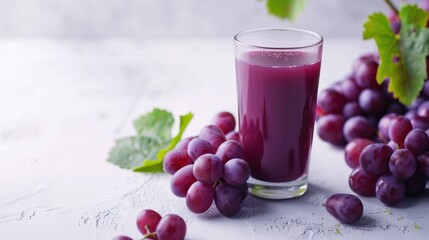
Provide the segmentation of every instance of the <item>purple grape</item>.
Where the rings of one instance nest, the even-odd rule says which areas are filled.
[[[213,147],[215,152],[219,146],[226,140],[225,136],[221,129],[214,125],[209,125],[204,127],[200,130],[199,137],[199,138],[203,139],[210,143]]]
[[[429,152],[427,152],[417,157],[417,169],[418,173],[419,173],[427,178],[429,178]]]
[[[179,197],[186,197],[187,192],[190,187],[193,183],[197,181],[193,174],[193,165],[187,165],[176,172],[173,176],[171,180],[171,190],[173,194]]]
[[[346,145],[344,153],[345,157],[345,162],[346,160],[347,165],[353,169],[359,166],[359,158],[362,151],[365,147],[375,142],[372,141],[367,139],[362,139],[358,138],[353,140]]]
[[[417,167],[417,163],[415,158],[411,152],[407,149],[400,149],[396,151],[392,154],[392,155],[389,162],[389,168],[393,176],[400,180],[404,180],[407,179],[413,175],[416,171]]]
[[[113,240],[133,240],[133,239],[127,236],[122,236],[124,235],[120,236],[117,236],[112,239]]]
[[[191,140],[188,146],[188,150],[187,151],[189,156],[194,160],[203,155],[209,153],[214,154],[215,152],[215,150],[211,144],[207,141],[201,138],[196,138],[192,140]]]
[[[333,89],[325,89],[320,95],[318,100],[318,104],[322,111],[329,114],[333,114],[342,113],[343,108],[344,106],[347,101],[345,97],[339,92]]]
[[[203,213],[207,211],[211,206],[213,202],[214,198],[214,189],[212,185],[203,183],[198,181],[194,183],[193,183],[189,189],[186,196],[186,204],[189,210],[195,213]]]
[[[359,97],[359,105],[362,109],[364,111],[370,114],[378,115],[384,111],[386,107],[386,100],[385,96],[381,91],[373,89],[364,89],[361,93]]]
[[[219,157],[221,160],[223,165],[228,161],[234,158],[244,158],[244,151],[242,146],[239,142],[232,140],[228,140],[221,144],[217,150],[215,155]]]
[[[342,91],[341,91],[346,99],[350,101],[357,101],[362,90],[355,82],[354,80],[350,79],[345,79],[347,80],[343,81],[341,85]]]
[[[319,137],[323,140],[332,144],[339,145],[340,145],[344,143],[343,128],[345,122],[345,118],[341,115],[336,115],[330,114],[319,118],[317,122],[317,129]]]
[[[398,114],[394,113],[390,113],[385,115],[379,120],[378,126],[379,132],[381,136],[380,137],[387,142],[391,140],[390,139],[388,131],[390,123]]]
[[[405,180],[405,192],[406,196],[415,196],[425,191],[426,183],[427,181],[425,177],[417,173],[411,177]]]
[[[357,85],[364,89],[371,88],[375,89],[380,87],[376,81],[376,75],[378,67],[378,63],[373,60],[368,60],[366,61],[360,61],[360,63],[356,63],[354,66],[354,74],[356,81]]]
[[[150,209],[146,209],[139,213],[136,220],[137,227],[141,234],[145,235],[150,233],[154,233],[161,219],[162,218],[160,214],[155,211]],[[153,236],[153,239],[156,239],[156,236]],[[149,231],[148,233],[147,229],[148,227]]]
[[[172,175],[184,166],[189,165],[193,163],[193,161],[189,156],[187,152],[188,151],[175,149],[170,151],[165,155],[163,163],[163,167],[165,171],[166,172]]]
[[[389,126],[389,131],[388,129],[390,139],[396,142],[400,147],[404,147],[404,141],[406,136],[412,129],[412,125],[409,119],[402,116],[396,116],[391,122]]]
[[[222,176],[223,172],[223,166],[222,162],[216,155],[210,154],[207,154],[200,156],[194,163],[193,169],[193,173],[196,179],[201,182],[209,184],[212,184],[219,180]]]
[[[233,186],[240,186],[246,183],[250,176],[250,167],[248,163],[242,159],[236,158],[234,158],[227,162],[224,166],[224,173],[223,177],[225,181],[229,184]]]
[[[239,189],[230,185],[226,183],[222,183],[215,188],[215,204],[220,213],[228,217],[232,216],[236,214],[241,210],[243,201],[242,196],[242,194]]]
[[[409,119],[411,120],[412,119],[417,117],[421,117],[419,116],[418,116],[416,111],[414,110],[409,110],[404,116]]]
[[[226,136],[226,140],[234,140],[238,142],[240,142],[240,136],[239,132],[235,131],[233,131],[229,132],[228,134],[226,134],[225,138]]]
[[[393,206],[397,204],[403,200],[405,196],[405,186],[404,181],[398,179],[391,175],[382,175],[378,180],[376,186],[376,197],[383,203],[389,206]]]
[[[217,114],[216,114],[212,120],[212,124],[216,126],[220,129],[221,129],[224,134],[226,134],[234,130],[236,125],[236,122],[234,116],[229,112],[221,112]]]
[[[424,117],[416,116],[412,118],[409,118],[413,127],[413,129],[418,129],[425,130],[429,129],[429,119]]]
[[[375,196],[375,189],[376,183],[378,179],[378,176],[368,174],[359,166],[353,170],[349,178],[349,185],[351,189],[351,190],[360,195],[365,196]]]
[[[244,199],[246,198],[248,194],[248,190],[249,188],[247,183],[245,183],[242,185],[237,187],[239,190],[241,194],[241,198]]]
[[[344,125],[343,132],[344,136],[348,142],[352,141],[354,139],[359,138],[372,139],[374,135],[375,134],[374,129],[369,121],[365,118],[361,116],[356,116],[347,120]]]
[[[389,164],[389,160],[393,152],[393,151],[388,145],[380,143],[374,143],[367,146],[362,150],[359,161],[361,166],[368,174],[373,175],[380,175],[386,172],[388,168]]]
[[[326,201],[325,206],[327,211],[335,218],[339,221],[346,224],[351,224],[357,221],[362,217],[363,213],[363,205],[360,199],[354,195],[348,194],[332,194]]]
[[[429,138],[423,130],[419,129],[414,129],[408,133],[404,141],[405,148],[407,148],[410,152],[416,156],[420,155],[429,150]]]
[[[417,114],[422,117],[429,118],[429,101],[425,101],[421,103],[417,109]]]
[[[357,102],[349,102],[347,103],[346,103],[343,109],[343,113],[344,117],[349,118],[354,116],[363,115],[364,113],[363,111]]]
[[[179,150],[183,150],[187,151],[189,143],[191,143],[189,142],[197,137],[195,136],[190,136],[192,137],[188,137],[181,140],[175,147],[175,149]]]
[[[164,216],[159,223],[156,229],[156,234],[159,240],[184,240],[186,235],[186,224],[184,220],[179,216],[175,214],[171,214]]]

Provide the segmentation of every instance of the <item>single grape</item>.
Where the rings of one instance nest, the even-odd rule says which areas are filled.
[[[429,118],[429,100],[427,101],[423,101],[425,102],[421,103],[417,109],[417,114],[422,117]]]
[[[216,126],[221,129],[224,134],[226,134],[234,130],[235,128],[236,122],[234,116],[229,112],[221,112],[217,114],[216,114],[212,120],[212,124]]]
[[[354,116],[363,115],[364,113],[363,111],[357,102],[350,102],[346,103],[343,109],[342,115],[343,113],[344,117],[349,118]]]
[[[207,211],[209,209],[213,202],[214,198],[214,189],[212,185],[207,184],[200,182],[196,181],[198,182],[193,183],[189,189],[186,196],[186,204],[189,210],[195,213],[203,213]]]
[[[373,127],[369,121],[365,118],[361,116],[354,116],[346,121],[344,125],[343,132],[345,139],[349,142],[353,140],[354,139],[359,138],[372,139],[375,134],[374,128]]]
[[[380,175],[384,173],[388,170],[389,162],[391,156],[394,151],[388,145],[380,143],[374,143],[365,147],[362,151],[359,159],[360,165],[368,174],[373,175]]]
[[[354,67],[354,74],[356,81],[357,85],[364,89],[371,88],[375,89],[380,87],[376,81],[376,75],[378,67],[378,63],[373,60],[369,60],[367,61],[361,61],[360,64],[355,64]]]
[[[113,240],[133,240],[133,239],[127,236],[122,236],[124,235],[120,236],[117,236],[112,239]]]
[[[412,118],[410,118],[411,123],[413,127],[413,129],[419,129],[424,130],[429,129],[429,119],[424,117],[416,116]]]
[[[378,178],[378,176],[368,174],[359,166],[353,170],[349,178],[349,185],[351,189],[351,190],[360,195],[365,196],[375,196],[375,188]]]
[[[209,184],[213,184],[214,183],[222,177],[223,173],[223,166],[222,162],[216,155],[210,154],[205,154],[201,156],[195,161],[193,168],[193,173],[196,179],[201,182]]]
[[[228,161],[234,158],[243,158],[244,156],[244,151],[242,146],[239,142],[232,140],[228,140],[221,144],[217,150],[215,155],[218,156],[221,160],[223,165]]]
[[[342,92],[345,98],[350,101],[357,101],[362,90],[355,82],[353,79],[347,79],[341,83]]]
[[[185,239],[186,233],[186,224],[184,220],[179,216],[175,214],[170,214],[165,216],[164,216],[159,223],[156,229],[156,234],[159,240],[181,240]]]
[[[405,148],[407,148],[410,152],[416,156],[420,155],[429,150],[429,138],[426,134],[424,130],[418,129],[414,129],[408,133],[404,141]]]
[[[176,172],[171,179],[171,190],[173,194],[179,197],[186,197],[187,192],[190,187],[193,183],[197,181],[193,174],[193,165],[187,165]]]
[[[362,109],[364,111],[367,113],[377,115],[381,113],[385,110],[386,106],[386,100],[385,95],[381,91],[373,89],[364,89],[361,93],[359,97],[359,105]]]
[[[232,216],[236,214],[241,210],[242,206],[243,199],[242,198],[242,194],[239,189],[230,185],[226,183],[223,183],[215,187],[215,204],[220,213],[228,217]]]
[[[233,186],[240,186],[246,183],[250,176],[250,167],[248,163],[245,160],[237,158],[234,158],[227,162],[224,166],[224,172],[223,177],[225,181],[229,184]]]
[[[318,100],[318,104],[319,106],[325,113],[332,114],[342,113],[343,108],[345,104],[347,101],[345,97],[341,93],[336,90],[332,89],[325,89],[320,95]]]
[[[402,116],[396,116],[390,123],[389,128],[388,130],[390,139],[396,142],[399,146],[403,147],[404,145],[404,141],[406,136],[412,129],[412,125],[409,119]]]
[[[325,204],[326,210],[335,218],[341,222],[347,224],[351,224],[357,221],[362,217],[363,213],[363,205],[360,199],[354,195],[348,194],[334,194],[329,196]]]
[[[378,180],[376,186],[376,197],[383,203],[389,206],[393,206],[397,204],[403,200],[405,196],[405,186],[404,181],[398,179],[391,175],[382,175]]]
[[[392,154],[392,155],[389,162],[389,168],[393,176],[397,178],[398,179],[403,180],[407,179],[413,175],[416,171],[417,167],[417,163],[415,158],[411,152],[407,149],[400,149],[396,151]]]
[[[429,152],[425,152],[427,153],[421,154],[421,155],[417,157],[417,170],[419,173],[427,178],[429,178]]]
[[[233,131],[229,132],[229,133],[225,135],[227,141],[228,140],[234,140],[238,142],[240,142],[240,136],[239,132],[235,131]]]
[[[249,188],[247,183],[244,183],[244,184],[237,187],[239,190],[241,194],[242,199],[245,199],[246,198],[248,194],[248,190]]]
[[[338,145],[342,145],[345,142],[343,134],[343,128],[345,121],[345,120],[344,116],[340,115],[329,114],[319,118],[317,122],[317,130],[319,137],[323,140],[332,144]]]
[[[180,140],[179,142],[175,147],[175,149],[179,150],[183,150],[187,151],[189,143],[191,143],[189,142],[197,137],[195,136],[190,136],[192,137],[187,137]]]
[[[368,174],[373,175],[380,175],[384,173],[388,169],[389,165],[390,156],[392,155],[393,151],[390,147],[385,144],[381,143],[374,143],[365,147],[362,151],[360,155],[359,160],[360,165]]]
[[[215,151],[226,139],[224,134],[221,129],[220,130],[217,126],[211,125],[209,125],[204,127],[200,130],[199,137],[200,138],[207,141],[208,142],[213,146],[214,150]]]
[[[165,155],[163,162],[163,167],[165,171],[166,172],[172,175],[184,166],[189,165],[193,163],[193,161],[189,156],[187,152],[188,151],[175,149],[170,151]]]
[[[205,154],[210,153],[214,154],[215,152],[215,150],[211,144],[207,141],[203,139],[199,138],[194,138],[196,139],[191,140],[188,146],[188,151],[187,149],[188,154],[194,161],[199,157]]]
[[[425,191],[426,183],[427,181],[425,177],[418,173],[416,173],[411,177],[405,180],[405,192],[406,196],[415,196]]]
[[[394,113],[390,113],[385,115],[379,120],[378,127],[380,137],[387,142],[391,140],[390,139],[388,131],[390,123],[398,114]]]
[[[412,119],[416,117],[421,117],[419,116],[418,116],[416,111],[414,110],[409,110],[404,116],[409,119],[411,120]]]
[[[136,221],[137,227],[141,234],[145,235],[149,233],[153,233],[155,232],[157,226],[162,218],[160,214],[153,210],[150,209],[146,209],[144,210],[138,214]],[[153,239],[156,239],[156,236],[153,236]],[[148,231],[149,228],[149,232]]]
[[[368,139],[363,139],[357,138],[348,143],[345,148],[344,154],[347,165],[353,169],[359,166],[359,158],[362,151],[365,147],[373,143],[375,143],[374,142]]]

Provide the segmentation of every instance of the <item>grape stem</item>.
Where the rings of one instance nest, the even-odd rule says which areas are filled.
[[[384,0],[385,2],[396,15],[399,16],[399,12],[397,7],[390,1],[392,0]]]
[[[155,232],[150,232],[149,225],[145,225],[146,232],[147,232],[143,237],[143,239],[151,238],[157,235],[156,234]]]

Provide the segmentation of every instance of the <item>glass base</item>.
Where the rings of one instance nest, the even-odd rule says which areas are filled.
[[[300,178],[296,180],[289,182],[282,182],[278,183],[261,181],[250,177],[248,181],[249,193],[257,197],[269,199],[286,199],[298,197],[303,195],[307,191],[308,185],[307,175],[305,175]]]

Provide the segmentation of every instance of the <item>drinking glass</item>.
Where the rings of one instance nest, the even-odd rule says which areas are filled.
[[[251,176],[248,182],[250,194],[260,197],[272,199],[283,199],[301,196],[306,192],[308,185],[308,170],[315,118],[316,103],[322,54],[323,39],[320,35],[306,30],[286,28],[278,29],[258,29],[241,32],[235,36],[235,58],[239,119],[239,128],[241,141],[243,145],[246,159],[251,167]]]

